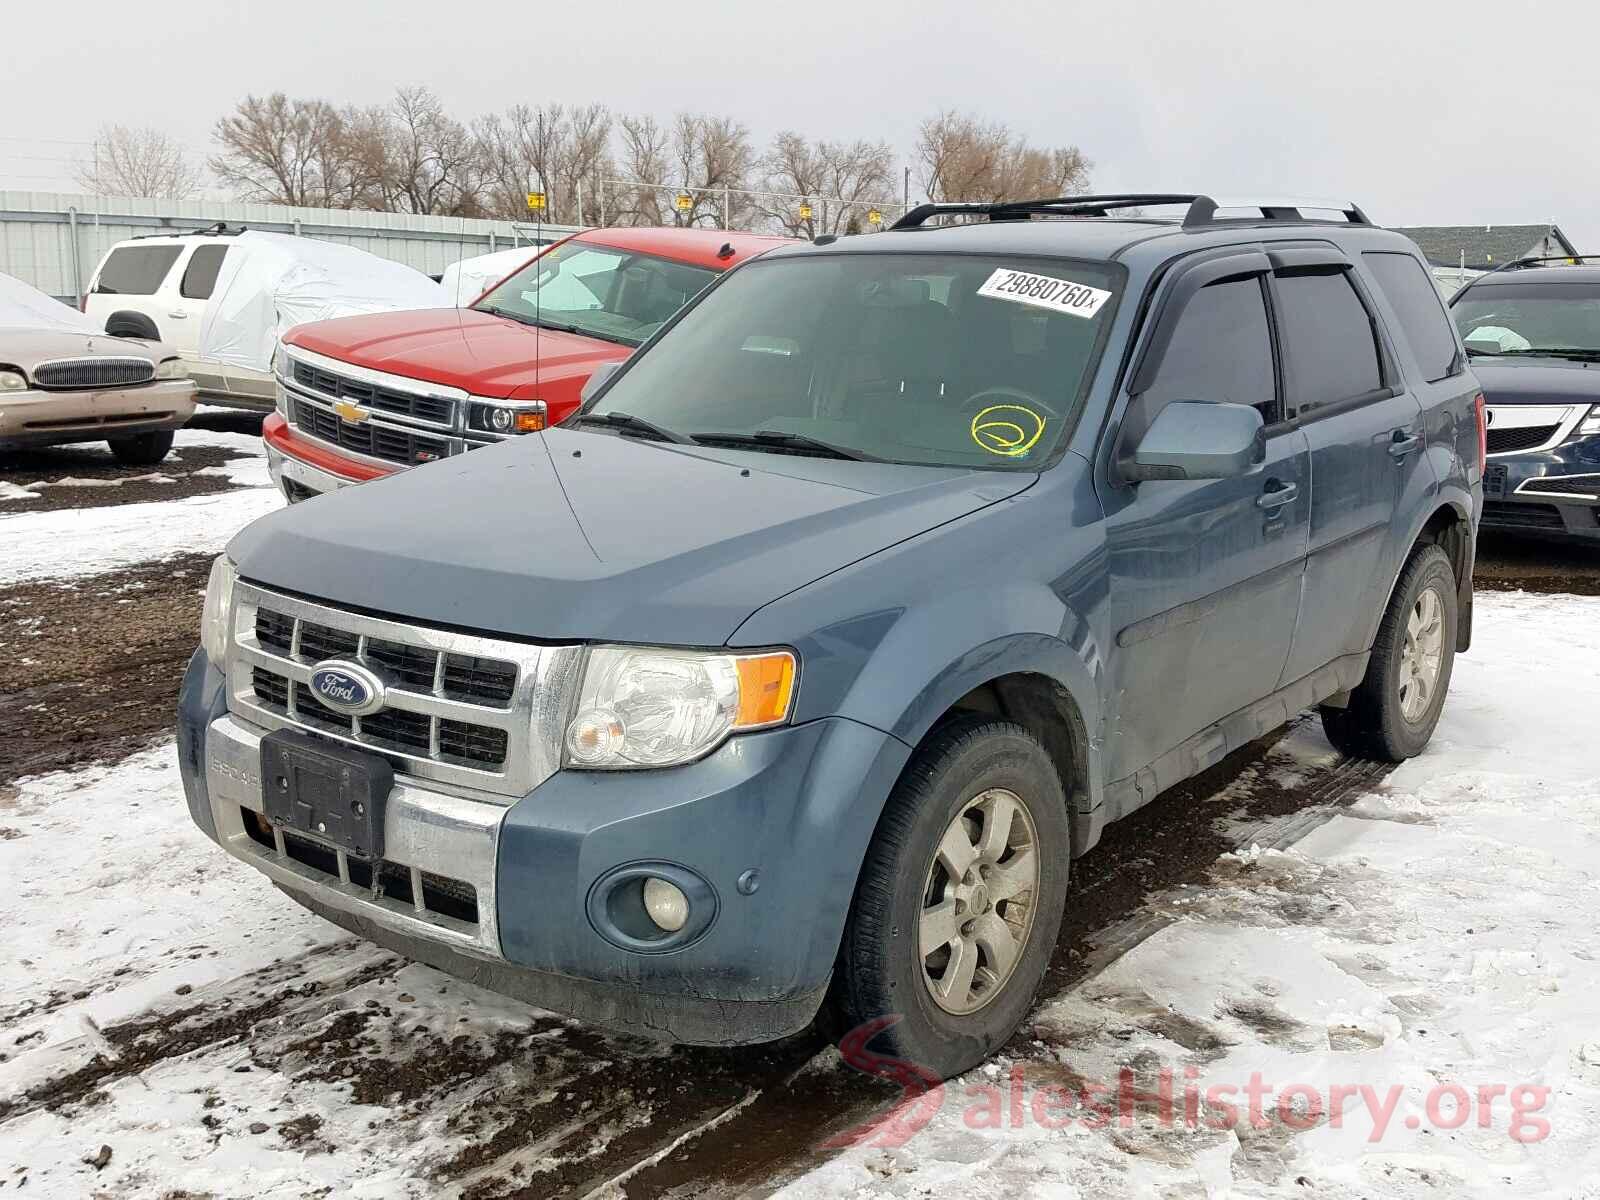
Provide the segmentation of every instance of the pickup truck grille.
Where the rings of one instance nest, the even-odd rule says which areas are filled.
[[[293,405],[293,420],[303,431],[342,448],[373,457],[409,466],[440,459],[451,454],[450,441],[444,437],[435,437],[369,421],[353,422],[296,396]]]
[[[150,382],[155,376],[155,364],[147,358],[116,356],[89,356],[77,358],[53,360],[39,363],[32,372],[34,385],[42,389],[88,389],[133,386]]]
[[[403,772],[516,796],[532,789],[559,766],[562,728],[581,649],[506,642],[395,622],[271,592],[241,583],[236,591],[228,674],[230,709],[261,725],[297,728],[384,754]],[[330,658],[356,659],[379,675],[387,686],[383,708],[356,718],[324,705],[308,685],[316,664]]]
[[[343,399],[366,408],[449,427],[454,423],[455,402],[449,398],[414,394],[343,376],[300,361],[293,361],[293,377],[295,382],[331,400]]]

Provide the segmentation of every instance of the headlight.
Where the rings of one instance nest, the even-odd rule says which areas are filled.
[[[26,377],[19,372],[11,370],[0,370],[0,393],[13,392],[27,390],[28,386]]]
[[[540,431],[547,427],[547,407],[543,401],[502,401],[472,400],[468,410],[468,426],[470,430],[500,436]]]
[[[1578,434],[1584,436],[1600,434],[1600,404],[1592,408],[1579,427]]]
[[[618,769],[671,766],[689,762],[711,752],[732,733],[769,727],[789,718],[797,662],[790,651],[745,655],[630,647],[601,647],[589,651],[577,709],[565,735],[568,765],[583,768]]]
[[[167,380],[182,379],[188,377],[182,359],[174,357],[161,362],[156,369],[155,378],[159,380]]]
[[[201,634],[203,648],[215,668],[222,671],[226,659],[229,629],[228,624],[233,590],[237,575],[236,569],[224,553],[215,560],[211,569],[203,608]]]

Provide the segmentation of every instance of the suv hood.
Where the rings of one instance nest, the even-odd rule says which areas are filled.
[[[345,362],[398,375],[453,386],[485,397],[508,398],[522,391],[533,397],[535,385],[560,384],[574,378],[585,379],[602,363],[626,359],[634,348],[584,336],[535,328],[473,309],[414,310],[339,318],[297,326],[283,341]]]
[[[334,603],[436,624],[531,639],[721,646],[750,614],[772,600],[908,538],[1017,494],[1037,480],[1037,474],[904,466],[683,447],[597,432],[557,428],[295,505],[256,521],[233,539],[228,551],[246,580]]]
[[[1470,367],[1481,384],[1488,402],[1496,405],[1600,403],[1600,363],[1590,364],[1550,358],[1474,358]]]

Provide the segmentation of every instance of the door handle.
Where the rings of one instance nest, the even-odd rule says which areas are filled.
[[[1398,460],[1403,458],[1422,444],[1422,440],[1420,436],[1409,434],[1405,429],[1395,429],[1392,434],[1388,452],[1392,457]]]
[[[168,316],[171,318],[180,319],[186,319],[188,315],[186,311],[181,310],[177,311],[169,312]]]
[[[1276,509],[1293,502],[1298,497],[1298,485],[1293,483],[1285,483],[1272,479],[1267,482],[1264,492],[1256,501],[1257,507],[1268,511]]]

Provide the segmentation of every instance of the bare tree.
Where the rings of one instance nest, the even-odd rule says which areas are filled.
[[[1043,150],[1033,148],[1020,136],[1014,136],[1005,124],[947,110],[922,123],[915,151],[922,168],[922,182],[930,201],[998,202],[1007,200],[1066,195],[1086,189],[1091,164],[1074,145]]]
[[[380,160],[376,178],[384,210],[423,214],[478,215],[482,212],[480,185],[482,158],[477,142],[466,127],[446,114],[439,99],[425,86],[417,85],[398,88],[394,102],[378,116]],[[354,129],[356,121],[346,122]]]
[[[199,188],[200,172],[188,163],[180,145],[158,130],[151,128],[133,128],[113,124],[102,126],[95,140],[92,159],[77,168],[76,179],[91,194],[170,199],[188,199]]]
[[[609,223],[628,225],[660,225],[666,223],[665,215],[670,209],[668,198],[659,187],[627,185],[656,185],[665,182],[669,171],[667,134],[652,116],[620,116],[621,155],[617,170],[619,177],[627,183],[613,185],[606,195],[606,216]]]
[[[592,221],[599,204],[601,181],[611,173],[610,146],[612,119],[605,106],[593,105],[569,109],[561,105],[538,106],[518,105],[504,113],[479,119],[473,128],[485,174],[487,207],[501,216],[527,218],[526,193],[545,191],[547,203],[543,218],[565,224]]]
[[[791,235],[813,238],[820,233],[835,234],[860,229],[867,211],[889,191],[894,162],[893,150],[886,142],[810,143],[797,133],[781,132],[762,161],[764,191],[797,195],[809,199],[811,216],[801,218],[798,200],[782,197],[763,197],[758,208],[767,219]]]
[[[323,100],[290,100],[281,92],[265,97],[248,96],[236,106],[234,113],[218,120],[213,136],[222,149],[211,161],[211,169],[223,182],[233,186],[241,198],[291,205],[335,207],[348,205],[352,199],[351,147],[343,114]]]
[[[735,226],[745,225],[753,210],[745,193],[756,159],[746,126],[732,118],[683,113],[674,118],[670,136],[671,169],[678,177],[670,182],[679,184],[690,198],[690,208],[675,213],[678,224],[720,226],[726,221]],[[724,199],[730,211],[724,213]]]

